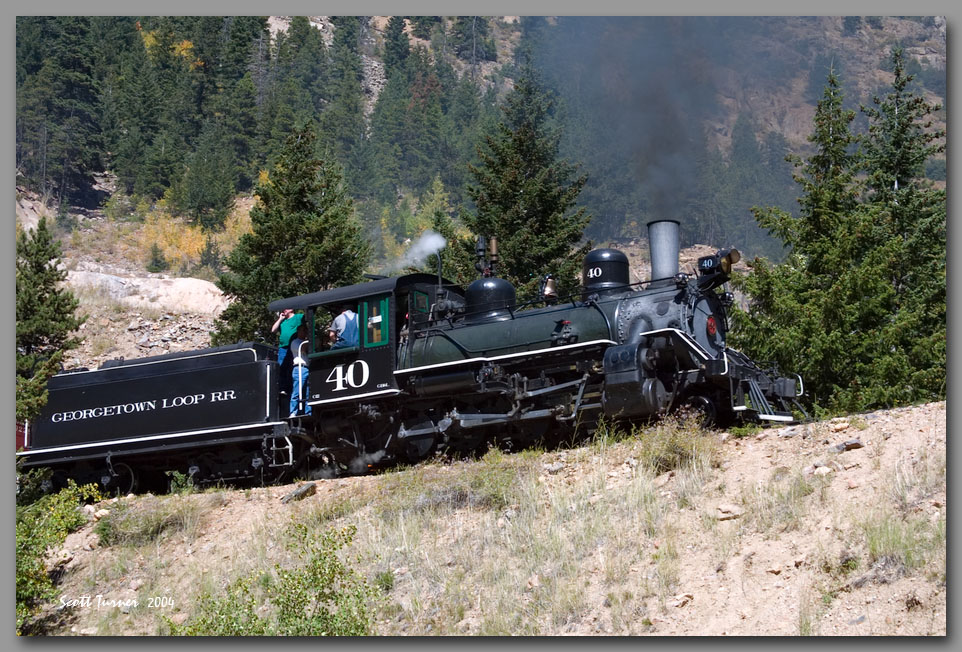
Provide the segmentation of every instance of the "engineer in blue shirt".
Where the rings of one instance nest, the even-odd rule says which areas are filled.
[[[329,336],[332,350],[340,348],[351,347],[356,347],[359,343],[359,335],[357,314],[353,311],[353,305],[347,304],[341,307],[341,312],[333,321],[329,329]]]

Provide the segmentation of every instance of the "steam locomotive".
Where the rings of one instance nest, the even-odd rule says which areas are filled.
[[[57,374],[49,383],[49,403],[27,431],[23,465],[52,467],[55,478],[97,482],[124,491],[151,484],[166,472],[180,471],[199,481],[250,479],[268,480],[365,472],[379,465],[420,460],[439,450],[465,454],[496,443],[507,448],[589,434],[600,420],[651,419],[683,405],[696,409],[708,421],[723,423],[736,419],[790,423],[803,391],[801,379],[763,368],[726,344],[727,310],[735,299],[726,285],[740,252],[732,248],[698,259],[696,275],[678,272],[678,221],[662,220],[648,223],[652,278],[643,284],[631,283],[626,254],[611,248],[594,249],[584,259],[580,294],[560,299],[549,276],[544,280],[541,298],[520,306],[513,285],[496,276],[497,246],[478,249],[482,277],[463,288],[429,273],[406,274],[274,301],[268,309],[303,311],[308,343],[298,362],[308,368],[308,382],[290,416],[274,348],[255,342],[133,360],[111,360],[96,370]],[[329,317],[346,303],[356,308],[360,334],[356,346],[327,349]]]

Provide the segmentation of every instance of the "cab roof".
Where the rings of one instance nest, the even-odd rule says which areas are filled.
[[[400,276],[383,278],[351,285],[273,301],[268,306],[268,310],[275,312],[290,308],[294,310],[333,304],[353,302],[373,296],[386,293],[393,293],[408,286],[419,284],[437,285],[437,275],[425,273],[416,273]],[[462,294],[460,287],[446,279],[442,279],[442,284],[447,289]]]

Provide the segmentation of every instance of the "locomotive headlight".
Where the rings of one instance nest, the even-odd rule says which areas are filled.
[[[733,249],[723,252],[719,252],[719,260],[722,272],[726,274],[730,274],[734,265],[741,259],[739,250],[733,248]]]

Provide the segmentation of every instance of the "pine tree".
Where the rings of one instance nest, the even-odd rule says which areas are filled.
[[[232,153],[229,164],[233,171],[233,184],[238,191],[245,192],[251,188],[260,166],[261,161],[258,145],[258,110],[256,102],[256,89],[250,73],[246,73],[232,88],[230,97],[228,101],[230,109],[224,112],[223,122],[228,146]]]
[[[365,143],[365,172],[359,180],[358,190],[383,202],[395,203],[400,189],[402,156],[401,143],[405,135],[406,110],[410,102],[409,88],[403,71],[396,70],[389,76],[386,84],[379,95],[371,115],[371,136]]]
[[[885,320],[873,315],[877,341],[885,350],[882,361],[866,364],[863,373],[873,379],[869,387],[851,391],[858,399],[887,404],[942,398],[945,392],[946,348],[946,193],[924,179],[925,161],[945,151],[945,130],[933,129],[931,116],[942,107],[930,104],[912,88],[913,76],[907,73],[902,48],[894,48],[891,57],[894,76],[891,91],[883,98],[873,98],[873,107],[862,107],[870,122],[868,134],[862,139],[863,168],[867,176],[862,232],[857,242],[857,252],[865,251],[864,273],[879,277],[875,302],[885,301]]]
[[[60,367],[64,352],[76,347],[80,340],[71,334],[79,328],[86,318],[74,316],[79,303],[75,297],[60,286],[68,274],[59,266],[61,250],[49,229],[45,218],[41,218],[33,233],[21,232],[17,235],[16,288],[16,348],[17,419],[22,420],[36,415],[46,402],[46,382]]]
[[[227,132],[220,126],[209,122],[202,133],[196,150],[190,156],[182,179],[175,187],[176,191],[174,195],[176,207],[186,213],[195,222],[206,229],[217,229],[222,227],[227,216],[234,206],[233,168],[231,164],[233,158],[228,148]]]
[[[842,315],[841,307],[829,304],[829,292],[839,272],[849,265],[840,246],[850,225],[850,216],[856,206],[857,188],[853,183],[856,161],[852,153],[854,138],[850,130],[853,114],[843,109],[843,94],[837,77],[830,71],[822,98],[817,105],[813,133],[808,137],[816,151],[805,161],[795,157],[794,164],[801,172],[794,177],[803,191],[799,199],[800,215],[796,220],[789,212],[775,208],[754,210],[757,223],[782,240],[791,251],[783,264],[773,266],[763,259],[755,259],[745,287],[752,299],[749,313],[736,311],[732,343],[747,350],[757,359],[776,362],[781,369],[803,375],[810,399],[827,405],[831,401],[847,365],[845,350],[852,343],[829,322]]]
[[[312,25],[306,17],[298,16],[292,18],[291,25],[283,42],[285,52],[278,52],[278,58],[284,60],[283,64],[287,69],[287,73],[295,80],[297,87],[307,92],[312,113],[303,117],[312,118],[321,111],[328,98],[330,67],[328,52],[320,31]]]
[[[559,292],[571,292],[576,285],[582,257],[590,249],[590,243],[577,246],[590,219],[584,208],[575,208],[578,196],[586,180],[586,176],[575,176],[576,168],[558,156],[560,133],[551,123],[553,100],[540,84],[534,69],[528,64],[505,100],[503,119],[497,126],[496,131],[485,138],[485,146],[480,152],[482,165],[470,168],[476,184],[467,189],[476,206],[476,213],[462,212],[462,219],[468,228],[478,235],[497,238],[501,261],[499,274],[517,286],[519,296],[534,295],[543,275],[551,273],[559,280]]]
[[[450,65],[438,60],[435,65],[435,74],[442,85],[441,105],[444,112],[441,125],[439,149],[437,161],[441,176],[453,206],[467,203],[466,188],[470,180],[469,165],[479,165],[478,147],[482,142],[483,134],[494,128],[498,120],[498,110],[494,101],[486,102],[479,87],[466,75],[459,80]]]
[[[18,29],[18,40],[27,37],[32,33],[30,25],[49,32],[39,71],[26,77],[17,94],[18,167],[33,186],[48,196],[56,196],[58,202],[79,197],[90,188],[93,171],[101,169],[102,141],[99,120],[99,98],[93,72],[89,46],[90,18],[81,16],[61,16],[35,23],[37,19],[18,16],[18,28],[22,18],[27,29],[22,35]]]
[[[153,242],[150,248],[146,265],[146,270],[151,273],[159,273],[167,270],[170,266],[164,255],[162,250],[157,242]]]
[[[487,18],[479,16],[457,16],[452,24],[450,41],[457,57],[472,64],[472,69],[481,61],[497,61],[496,47],[493,39],[489,35],[489,24]]]
[[[891,92],[883,99],[873,97],[873,107],[863,107],[863,111],[870,119],[869,137],[864,140],[865,169],[869,172],[868,186],[871,194],[870,201],[898,205],[901,192],[909,196],[920,189],[919,181],[924,175],[924,162],[934,155],[944,152],[945,130],[932,130],[932,121],[929,116],[942,109],[940,105],[931,105],[909,87],[914,77],[906,73],[903,49],[894,47],[891,55],[894,77]],[[910,218],[909,211],[901,211],[906,214],[896,229],[905,234]]]
[[[411,16],[412,28],[412,33],[415,37],[426,40],[431,39],[431,33],[433,28],[441,23],[441,16]]]
[[[792,250],[784,264],[774,266],[757,259],[744,286],[752,299],[749,313],[736,312],[733,343],[757,358],[776,361],[782,369],[801,374],[809,390],[809,400],[828,410],[856,410],[890,406],[945,396],[945,193],[925,187],[918,175],[925,157],[941,150],[940,133],[926,131],[926,116],[934,109],[905,93],[906,78],[897,71],[892,92],[869,113],[873,124],[859,155],[852,151],[856,139],[849,128],[854,112],[845,109],[837,78],[832,72],[815,115],[814,154],[806,161],[795,160],[801,172],[796,178],[802,189],[798,219],[778,210],[755,211],[759,223],[781,238]],[[862,194],[856,172],[866,171],[867,192]]]
[[[419,47],[412,54],[410,58],[411,81],[410,88],[410,97],[406,110],[405,128],[402,133],[402,150],[404,154],[404,166],[402,170],[402,181],[416,193],[420,193],[428,188],[434,176],[440,168],[439,156],[443,115],[441,104],[441,91],[439,79],[434,75],[426,50]]]
[[[320,130],[323,137],[322,145],[331,148],[343,169],[347,186],[353,190],[355,186],[355,179],[359,178],[364,167],[364,142],[366,135],[363,94],[358,73],[361,69],[360,56],[346,44],[336,45],[333,54],[333,79],[331,85],[331,100],[320,119]]]
[[[242,340],[271,341],[270,327],[273,319],[266,306],[275,299],[313,292],[358,281],[370,258],[370,247],[354,214],[353,203],[345,191],[341,171],[333,160],[318,158],[315,154],[315,135],[311,124],[293,131],[270,174],[256,188],[258,202],[251,212],[253,233],[245,234],[224,261],[227,272],[220,276],[218,285],[232,301],[220,316],[211,340],[217,345]]]
[[[392,16],[388,21],[384,37],[385,40],[383,62],[386,76],[390,76],[396,70],[403,71],[410,51],[410,44],[408,36],[404,31],[405,27],[405,19],[401,16]]]
[[[111,163],[120,183],[127,194],[133,194],[140,184],[138,180],[142,178],[147,149],[152,137],[159,129],[163,97],[163,93],[142,41],[138,36],[138,42],[122,57],[119,74],[116,79],[116,118],[111,132],[107,134],[113,156]]]

